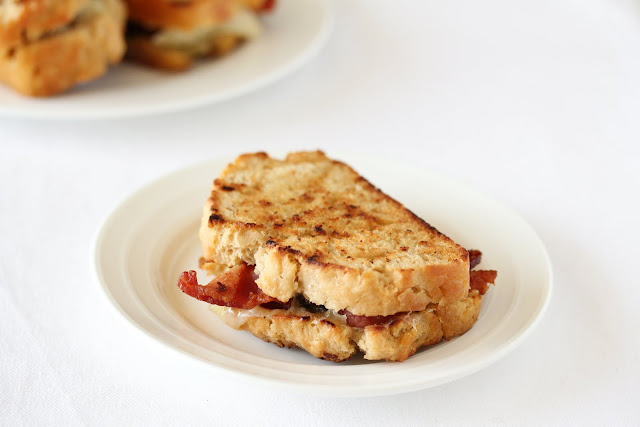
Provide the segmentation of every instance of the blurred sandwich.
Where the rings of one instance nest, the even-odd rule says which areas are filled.
[[[204,207],[200,235],[203,251],[200,267],[217,276],[206,286],[198,284],[195,271],[183,272],[177,284],[186,294],[218,307],[217,312],[226,324],[281,346],[303,348],[314,356],[336,362],[346,360],[359,350],[370,360],[404,361],[421,347],[461,335],[470,329],[478,317],[482,296],[496,277],[496,271],[471,270],[480,262],[481,253],[464,249],[368,182],[347,165],[327,158],[322,152],[290,153],[284,161],[271,158],[264,153],[242,155],[226,168],[214,183],[210,197]]]
[[[0,80],[21,93],[33,96],[47,96],[61,92],[79,83],[95,79],[105,73],[109,65],[119,63],[125,52],[124,30],[126,19],[126,7],[121,0],[9,0],[0,2]]]
[[[139,62],[158,68],[175,71],[189,69],[196,59],[206,57],[217,57],[228,54],[241,44],[258,37],[263,29],[257,14],[274,8],[274,0],[127,0],[130,17],[127,33],[128,45],[128,57]]]

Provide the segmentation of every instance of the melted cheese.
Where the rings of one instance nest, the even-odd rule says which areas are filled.
[[[345,315],[341,315],[333,310],[328,310],[321,313],[312,313],[302,307],[295,305],[288,310],[272,309],[268,309],[258,306],[248,310],[212,305],[208,308],[224,321],[228,325],[236,329],[240,329],[250,318],[259,317],[268,318],[276,314],[285,314],[303,317],[310,316],[316,321],[323,320],[327,320],[335,324],[346,325],[347,320]]]
[[[240,9],[231,19],[222,23],[216,25],[188,30],[169,29],[158,32],[152,38],[152,42],[159,47],[173,49],[177,49],[195,55],[206,55],[211,51],[216,38],[226,35],[231,35],[239,37],[246,40],[250,40],[259,36],[262,32],[262,28],[257,16],[253,13],[245,9]]]
[[[106,9],[103,0],[90,0],[80,11],[77,16],[75,21],[78,23],[84,22],[104,13]]]

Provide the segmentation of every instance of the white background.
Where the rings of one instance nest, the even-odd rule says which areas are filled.
[[[339,0],[337,6],[336,29],[324,50],[305,67],[276,85],[226,103],[181,113],[127,120],[63,122],[0,119],[0,424],[228,424],[287,425],[556,424],[640,424],[640,367],[640,287],[638,283],[640,120],[640,3],[630,0],[440,1]],[[553,262],[555,287],[550,307],[540,325],[522,345],[499,362],[471,376],[436,388],[397,396],[361,399],[316,398],[224,381],[145,338],[114,313],[94,281],[89,263],[92,239],[104,216],[129,192],[167,172],[226,152],[309,149],[361,151],[433,169],[469,182],[514,209],[533,226],[545,242]]]

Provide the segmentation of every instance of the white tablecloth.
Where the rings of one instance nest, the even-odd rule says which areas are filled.
[[[301,70],[274,85],[230,102],[190,111],[137,119],[71,122],[0,119],[0,424],[119,424],[418,425],[427,424],[640,424],[640,367],[640,293],[638,289],[640,117],[640,2],[628,0],[444,1],[339,0],[335,31],[325,49]],[[429,390],[388,397],[354,399],[318,398],[221,381],[145,338],[115,315],[93,278],[89,263],[92,239],[104,216],[129,192],[167,172],[216,155],[259,150],[312,149],[360,151],[434,169],[469,182],[514,209],[533,226],[547,245],[554,268],[555,289],[550,306],[540,325],[522,345],[499,362],[471,376]]]

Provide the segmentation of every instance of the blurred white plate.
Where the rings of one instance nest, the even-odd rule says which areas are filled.
[[[209,192],[210,183],[231,159],[220,159],[193,166],[162,178],[137,191],[114,210],[102,226],[95,241],[94,266],[97,277],[112,304],[134,325],[153,339],[187,356],[204,362],[203,369],[222,370],[234,378],[296,390],[333,396],[359,396],[391,394],[435,386],[470,374],[494,362],[516,347],[540,319],[549,301],[551,290],[551,268],[544,246],[533,230],[517,215],[497,202],[464,184],[430,171],[361,156],[344,155],[339,158],[348,162],[376,185],[406,205],[421,217],[465,247],[482,249],[484,255],[481,267],[499,271],[497,283],[484,297],[482,310],[475,326],[465,335],[423,350],[402,363],[368,362],[358,358],[340,364],[319,360],[298,349],[285,349],[263,342],[246,332],[236,331],[226,326],[209,309],[208,304],[182,294],[176,285],[179,273],[196,268],[200,254],[198,231],[201,208]],[[201,281],[205,281],[205,275],[199,272]]]
[[[181,110],[218,102],[242,95],[271,83],[297,69],[317,53],[328,38],[333,23],[331,0],[278,0],[276,8],[264,17],[265,31],[261,37],[243,46],[237,51],[218,60],[200,62],[194,69],[184,73],[166,73],[126,62],[112,69],[100,79],[74,88],[66,93],[52,98],[36,99],[21,96],[0,84],[0,115],[27,118],[72,119],[128,117]]]

